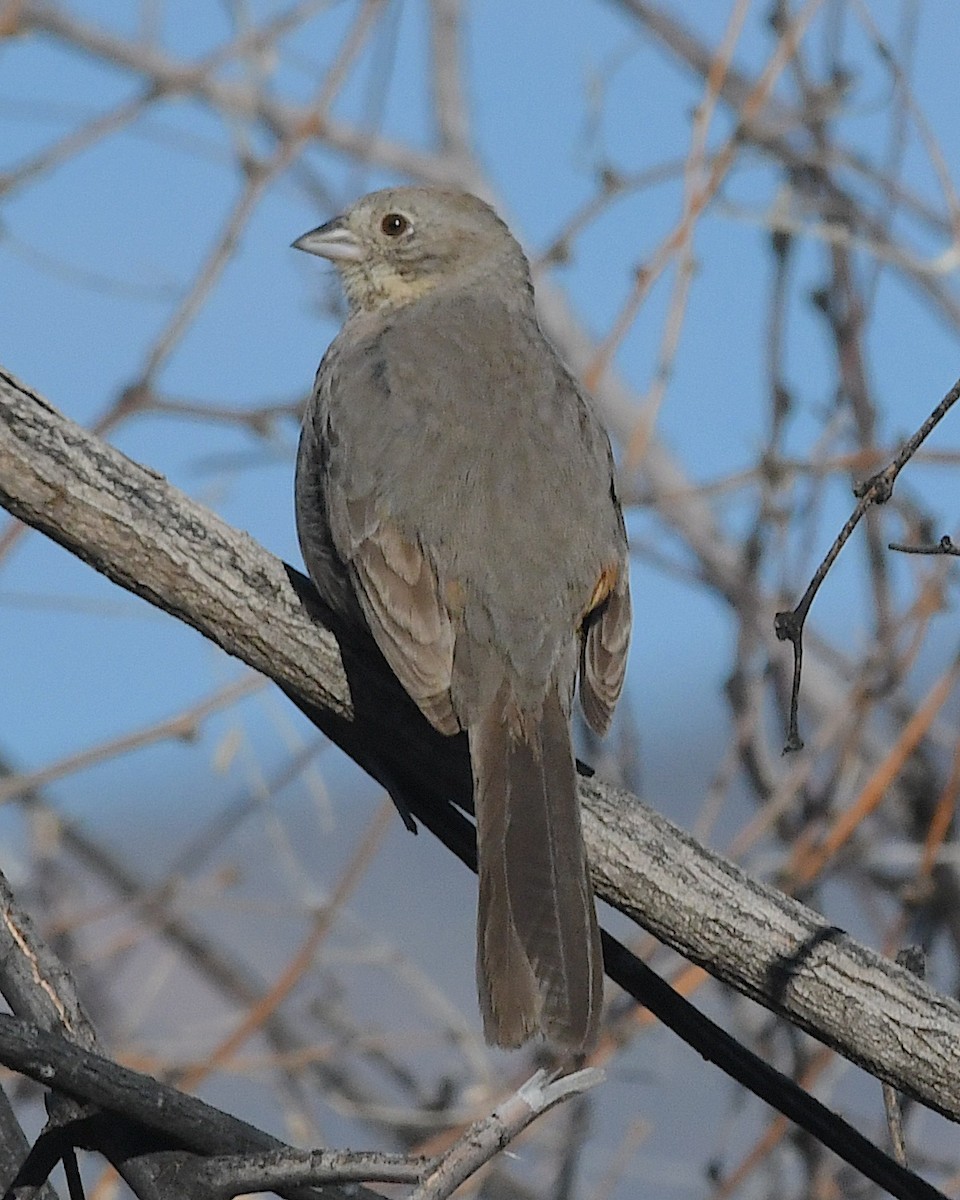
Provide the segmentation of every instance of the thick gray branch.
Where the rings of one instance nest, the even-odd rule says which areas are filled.
[[[153,473],[91,436],[0,370],[0,504],[60,542],[114,580],[180,618],[314,708],[326,730],[371,773],[388,783],[399,779],[441,793],[448,777],[462,779],[463,765],[402,697],[379,656],[351,649],[345,670],[335,638],[311,618],[286,568],[249,537],[233,529]],[[893,1086],[960,1120],[960,1006],[892,962],[857,943],[794,900],[757,881],[702,847],[636,798],[611,788],[582,784],[586,829],[598,894],[717,977],[786,1017]]]
[[[233,655],[271,678],[348,718],[352,710],[336,640],[313,621],[294,590],[283,564],[254,542],[172,488],[162,476],[137,464],[67,419],[0,370],[0,503],[16,516],[44,532],[117,583],[191,625]]]

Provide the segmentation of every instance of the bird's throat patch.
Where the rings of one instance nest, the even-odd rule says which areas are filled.
[[[391,264],[380,262],[366,262],[356,264],[342,265],[341,272],[345,291],[351,304],[362,311],[387,310],[397,308],[420,298],[430,292],[435,287],[435,280],[427,276],[418,277],[401,274]]]

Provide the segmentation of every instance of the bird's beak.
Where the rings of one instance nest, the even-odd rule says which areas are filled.
[[[345,224],[343,217],[337,217],[302,236],[292,243],[292,247],[326,258],[334,262],[359,262],[363,257],[363,246]]]

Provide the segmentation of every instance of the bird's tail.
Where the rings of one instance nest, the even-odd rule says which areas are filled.
[[[469,729],[478,834],[479,884],[477,975],[486,1039],[502,1047],[517,1047],[540,1029],[555,1046],[574,1053],[586,1050],[595,1037],[602,1003],[603,969],[599,933],[582,834],[569,720],[558,686],[552,686],[537,719],[518,713],[504,687],[489,710]]]

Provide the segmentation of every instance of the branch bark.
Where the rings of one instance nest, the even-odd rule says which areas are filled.
[[[444,739],[427,725],[371,645],[348,644],[318,623],[322,609],[304,578],[166,482],[59,414],[52,406],[0,369],[0,505],[64,545],[111,579],[188,623],[229,652],[275,680],[341,746],[394,794],[427,797],[437,804],[469,803],[469,766],[464,738]],[[580,785],[597,894],[718,978],[792,1021],[881,1079],[956,1120],[960,1118],[960,1005],[873,951],[859,944],[812,911],[707,850],[634,796],[590,781]]]
[[[259,1129],[147,1075],[132,1070],[24,1020],[0,1012],[0,1061],[81,1107],[88,1115],[101,1108],[103,1116],[89,1115],[84,1127],[73,1132],[77,1140],[105,1153],[123,1137],[132,1144],[131,1165],[140,1167],[132,1183],[136,1195],[154,1200],[203,1194],[184,1184],[201,1179],[212,1155],[253,1155],[276,1152],[298,1158],[300,1152]],[[303,1200],[345,1200],[347,1193],[356,1200],[376,1200],[376,1194],[350,1180],[344,1189],[327,1183],[308,1190],[285,1188],[282,1194]],[[147,1158],[151,1173],[142,1170],[142,1158]]]
[[[95,1030],[78,996],[72,978],[33,927],[30,918],[17,903],[4,876],[0,874],[0,989],[15,1018],[23,1018],[23,1028],[41,1036],[50,1036],[49,1046],[75,1048],[77,1053],[95,1055],[99,1050]],[[45,1129],[32,1147],[28,1144],[4,1095],[0,1092],[0,1184],[4,1196],[15,1200],[40,1193],[41,1200],[56,1200],[56,1193],[45,1176],[67,1146],[74,1144],[67,1131],[96,1120],[96,1111],[74,1092],[47,1090],[48,1119]],[[144,1144],[143,1136],[122,1122],[109,1123],[100,1148],[138,1196],[159,1200],[172,1200],[182,1194],[166,1177],[172,1165],[184,1169],[191,1165],[192,1156],[186,1151],[167,1152]],[[50,1090],[50,1058],[35,1079]],[[60,1144],[60,1151],[52,1151],[44,1165],[43,1142]],[[0,1059],[10,1066],[0,1047]],[[26,1044],[20,1042],[19,1049],[26,1052]]]

